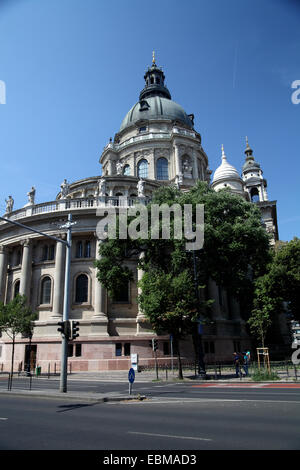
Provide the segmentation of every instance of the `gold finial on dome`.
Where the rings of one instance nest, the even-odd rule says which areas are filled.
[[[153,49],[152,56],[152,64],[155,65],[155,52]]]

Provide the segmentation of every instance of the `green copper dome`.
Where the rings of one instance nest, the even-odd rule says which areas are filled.
[[[144,76],[145,82],[145,86],[139,96],[139,102],[134,105],[126,115],[121,124],[120,131],[121,131],[141,120],[153,120],[162,119],[178,121],[182,123],[189,128],[193,130],[193,123],[191,119],[180,105],[171,100],[171,95],[164,83],[165,76],[161,68],[157,67],[154,57],[153,59],[152,66],[147,69]]]
[[[186,126],[191,129],[193,129],[193,123],[182,107],[172,100],[159,96],[152,96],[135,104],[126,115],[121,124],[120,131],[132,125],[140,120],[154,120],[159,119],[174,120],[182,122]]]

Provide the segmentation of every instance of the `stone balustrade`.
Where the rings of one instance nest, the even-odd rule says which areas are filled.
[[[150,202],[150,198],[138,198],[122,196],[106,196],[102,197],[90,197],[71,199],[63,199],[34,205],[25,207],[4,215],[5,218],[13,221],[28,217],[37,216],[42,214],[60,212],[74,210],[83,210],[92,209],[94,210],[100,207],[132,207],[139,204],[143,204],[144,205]],[[0,226],[6,223],[0,220],[0,221]]]

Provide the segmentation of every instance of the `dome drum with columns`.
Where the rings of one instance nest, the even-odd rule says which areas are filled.
[[[97,236],[97,208],[102,207],[129,207],[150,201],[153,191],[162,185],[174,184],[183,191],[188,190],[199,180],[210,182],[208,158],[201,144],[201,136],[194,128],[194,115],[186,113],[182,107],[171,99],[171,95],[165,84],[165,75],[154,60],[144,75],[145,85],[139,96],[139,100],[126,115],[119,130],[105,147],[100,158],[102,169],[101,176],[94,176],[70,183],[65,178],[54,201],[36,204],[34,187],[28,192],[28,202],[21,208],[14,211],[12,195],[6,202],[6,218],[18,221],[38,231],[58,237],[65,237],[65,230],[61,227],[70,212],[76,224],[73,228],[71,263],[71,303],[69,317],[80,321],[80,336],[69,345],[69,360],[73,370],[91,370],[128,369],[130,365],[130,353],[138,353],[140,365],[155,365],[149,339],[155,335],[137,304],[137,281],[144,275],[137,267],[137,260],[129,259],[125,263],[133,270],[134,280],[128,284],[116,299],[109,298],[105,289],[97,280],[94,262],[99,256],[99,247],[102,242]],[[62,319],[64,288],[65,246],[61,243],[4,222],[0,220],[0,300],[7,303],[18,294],[25,294],[32,309],[38,313],[33,336],[31,362],[42,366],[42,370],[59,368],[60,360],[61,337],[57,330],[57,322]],[[207,362],[231,360],[233,350],[248,348],[250,344],[238,302],[210,280],[208,286],[209,298],[215,299],[212,309],[214,326],[204,326],[204,347]],[[246,159],[241,178],[235,168],[229,164],[223,147],[221,165],[214,174],[212,187],[217,190],[227,187],[232,191],[259,205],[267,230],[277,238],[276,201],[267,201],[266,182],[247,142]],[[18,337],[15,350],[15,368],[28,366],[28,338]],[[11,340],[4,333],[0,339],[0,366],[9,371],[11,356]],[[171,362],[169,336],[159,336],[158,362],[165,364]],[[192,342],[187,338],[182,347],[183,361],[191,362],[194,356]]]

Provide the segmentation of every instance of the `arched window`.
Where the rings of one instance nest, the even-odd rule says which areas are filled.
[[[87,302],[88,300],[88,276],[84,274],[80,274],[76,279],[75,294],[75,301],[76,303],[80,303]]]
[[[123,171],[123,175],[128,176],[130,176],[130,165],[126,164],[124,167]]]
[[[20,280],[17,280],[14,285],[13,298],[14,298],[19,294],[20,288]]]
[[[254,202],[259,202],[259,193],[257,188],[252,188],[251,191],[250,196],[251,194],[251,202],[256,203]]]
[[[46,276],[48,277],[44,277],[41,283],[41,289],[40,300],[40,304],[50,304],[51,300],[51,281],[50,277]]]
[[[138,177],[141,178],[148,178],[148,161],[144,159],[142,160],[140,160],[138,164]]]
[[[169,179],[168,174],[168,162],[166,158],[162,157],[158,159],[156,164],[157,178],[159,180],[167,180]]]

